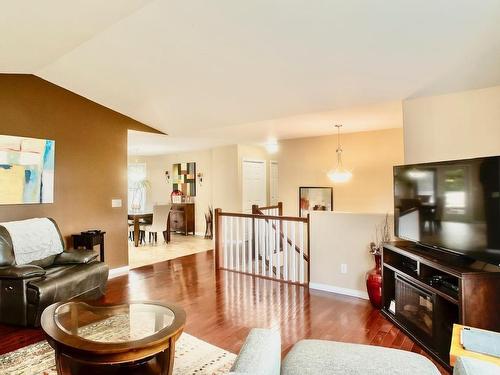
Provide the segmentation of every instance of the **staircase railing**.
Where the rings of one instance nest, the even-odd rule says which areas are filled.
[[[217,269],[223,269],[257,276],[290,283],[308,284],[310,275],[309,232],[309,217],[305,218],[258,214],[248,214],[224,212],[220,209],[216,209],[214,218],[215,228],[215,261]],[[266,209],[275,209],[279,208],[270,206]]]
[[[283,214],[283,206],[282,202],[278,202],[277,206],[272,206],[260,207],[257,205],[252,205],[252,213],[260,215],[273,214],[277,212],[277,215],[282,216]],[[284,235],[283,231],[281,230],[280,235],[283,241],[287,241],[289,246],[293,246],[296,252],[300,254],[301,252],[300,248],[296,245],[294,245],[290,239]],[[309,262],[308,255],[304,253],[301,254],[307,262]],[[274,231],[277,229],[274,223],[273,224]]]
[[[260,207],[257,205],[252,205],[252,213],[255,214],[267,215],[276,216],[282,216],[283,214],[283,206],[282,202],[279,202],[275,205]]]

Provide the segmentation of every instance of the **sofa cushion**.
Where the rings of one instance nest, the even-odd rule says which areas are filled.
[[[77,264],[81,264],[88,263],[96,259],[98,255],[97,253],[91,250],[79,249],[69,251],[65,251],[57,255],[54,261],[54,265]]]
[[[0,279],[21,279],[44,276],[47,272],[42,268],[37,266],[31,265],[18,265],[16,266],[0,267]]]
[[[454,368],[453,375],[475,375],[479,374],[484,375],[496,375],[500,374],[500,366],[490,362],[483,361],[478,359],[465,357],[459,357],[456,362]]]
[[[51,255],[41,259],[35,260],[29,263],[31,265],[33,265],[38,266],[44,268],[50,267],[54,262],[55,257],[56,259],[56,255]]]
[[[320,340],[303,340],[296,343],[284,360],[281,373],[285,375],[328,375],[332,374],[353,375],[363,374],[380,375],[406,375],[410,374],[429,375],[441,375],[434,364],[424,356],[410,352],[382,347]]]
[[[0,225],[0,266],[6,266],[13,265],[15,262],[14,254],[12,245],[12,241],[9,233],[7,229]]]
[[[281,363],[281,339],[279,331],[271,329],[260,329],[252,329],[240,351],[240,352],[231,370],[230,374],[239,375],[249,374],[256,375],[279,375]]]
[[[57,266],[47,268],[45,277],[35,280],[29,282],[26,289],[28,303],[35,305],[40,305],[42,309],[51,304],[56,302],[74,298],[87,292],[97,288],[104,288],[108,275],[108,268],[106,264],[99,262],[92,262],[86,264]]]
[[[48,218],[32,218],[24,220],[7,222],[0,223],[9,233],[16,264],[28,264],[34,261],[37,261],[62,252],[64,249],[64,243],[62,239],[56,223],[52,220]]]

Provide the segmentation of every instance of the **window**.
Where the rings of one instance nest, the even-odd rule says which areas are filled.
[[[146,163],[134,163],[128,165],[128,208],[130,211],[134,210],[139,211],[145,209],[146,201],[146,192],[141,183],[145,182],[147,177]]]

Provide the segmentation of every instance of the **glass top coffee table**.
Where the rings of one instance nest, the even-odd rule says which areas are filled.
[[[41,324],[49,343],[55,350],[57,370],[59,374],[72,374],[107,373],[172,374],[175,349],[175,343],[182,333],[185,322],[185,311],[174,305],[149,302],[137,302],[120,305],[95,306],[82,302],[66,302],[50,305],[42,314]]]

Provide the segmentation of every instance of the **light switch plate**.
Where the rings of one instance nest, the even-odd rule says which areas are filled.
[[[343,264],[345,263],[341,264],[341,272],[342,274],[346,274],[347,272],[347,264]]]
[[[120,199],[112,199],[112,206],[113,208],[117,208],[122,207],[122,200]]]

